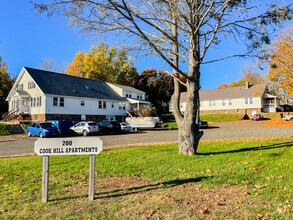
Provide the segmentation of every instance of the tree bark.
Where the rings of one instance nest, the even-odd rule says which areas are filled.
[[[200,49],[199,32],[196,32],[194,28],[191,28],[190,32],[191,34],[190,38],[189,61],[189,70],[187,82],[187,95],[186,106],[183,120],[178,121],[175,115],[178,127],[178,137],[179,153],[187,155],[196,155],[199,142],[203,134],[203,131],[199,131],[199,111],[200,105],[199,96],[200,82],[199,84],[200,74],[200,62],[201,64],[200,55]],[[195,9],[199,8],[200,0],[195,0],[192,5],[190,9],[190,18],[194,24],[198,23],[200,19],[199,12]],[[174,112],[178,110],[176,107]],[[194,26],[197,27],[197,25]]]

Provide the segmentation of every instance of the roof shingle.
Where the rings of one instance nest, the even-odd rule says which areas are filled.
[[[126,99],[118,95],[106,82],[94,80],[62,74],[49,71],[41,70],[32,68],[24,67],[40,88],[44,94],[48,94],[61,96],[65,96],[86,98],[90,98],[107,100],[122,101],[126,101]]]
[[[237,87],[226,88],[207,90],[200,90],[199,93],[200,99],[201,101],[212,100],[233,99],[249,97],[254,97],[261,96],[265,93],[266,85],[267,84],[258,84],[260,85],[256,85],[250,86],[247,90],[245,86]],[[181,93],[180,102],[186,102],[187,97],[187,93],[185,92]]]

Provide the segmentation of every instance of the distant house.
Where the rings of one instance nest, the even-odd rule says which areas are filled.
[[[148,108],[152,104],[146,98],[144,92],[128,86],[123,86],[105,82],[93,80],[42,70],[24,67],[21,71],[6,100],[9,102],[9,113],[18,116],[27,116],[32,120],[36,121],[55,120],[92,120],[96,121],[103,120],[116,120],[123,121],[127,110]]]
[[[200,113],[203,114],[221,113],[240,114],[246,114],[250,116],[254,114],[266,112],[276,112],[279,105],[279,98],[276,96],[270,94],[266,84],[262,84],[249,86],[246,82],[246,86],[227,88],[216,89],[208,90],[203,90],[199,91],[200,101]],[[181,93],[180,100],[180,109],[183,113],[185,110],[187,97],[187,93]],[[172,113],[172,106],[170,106],[170,110]]]

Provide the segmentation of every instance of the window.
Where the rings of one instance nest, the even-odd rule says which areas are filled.
[[[226,104],[226,100],[222,100],[222,106],[225,106]]]
[[[200,107],[202,107],[202,102],[200,102]]]
[[[216,110],[213,110],[213,113],[216,113]]]
[[[113,109],[114,107],[114,103],[113,101],[111,106],[112,106]]]
[[[253,104],[253,102],[252,98],[249,98],[249,104]]]
[[[19,84],[17,87],[17,90],[23,90],[23,84]]]
[[[58,97],[53,97],[53,106],[58,106]]]
[[[36,98],[33,98],[33,107],[37,106],[36,105]]]
[[[37,97],[37,101],[36,106],[40,106],[40,97]]]
[[[248,98],[245,98],[245,104],[248,104]]]
[[[212,105],[212,101],[210,99],[209,104],[210,108]]]
[[[99,101],[99,108],[102,109],[102,108],[105,109],[106,107],[106,101]]]
[[[28,89],[32,89],[35,88],[35,84],[32,80],[31,82],[28,82]]]
[[[232,105],[232,99],[229,99],[229,105]]]
[[[130,97],[131,98],[132,97],[132,93],[128,91],[126,91],[126,97]]]
[[[241,113],[241,109],[237,109],[237,113]]]
[[[205,114],[205,111],[203,110],[200,112],[203,114]]]
[[[213,100],[213,106],[216,106],[216,102],[217,101]]]
[[[81,100],[80,104],[81,106],[85,106],[85,101],[83,100]]]
[[[119,103],[119,110],[125,110],[126,108],[126,104],[124,103]]]
[[[64,97],[60,97],[60,101],[59,105],[60,107],[64,107]]]
[[[224,113],[228,113],[228,110],[226,109],[225,108]]]

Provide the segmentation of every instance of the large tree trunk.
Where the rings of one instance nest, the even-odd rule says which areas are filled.
[[[186,106],[184,114],[184,118],[178,127],[178,132],[179,130],[178,136],[179,152],[180,154],[191,155],[196,155],[199,142],[203,134],[203,132],[199,130],[199,89],[198,83],[200,82],[196,82],[190,81],[192,82],[188,82],[187,91],[187,95]]]
[[[172,97],[172,103],[174,115],[177,123],[178,129],[178,137],[179,153],[187,155],[196,155],[199,142],[204,132],[199,131],[199,93],[200,85],[199,81],[200,77],[200,50],[199,33],[192,29],[191,31],[189,57],[189,69],[188,78],[186,84],[187,92],[186,109],[185,107],[184,117],[182,117],[179,106],[180,106],[180,94],[179,83],[175,81],[174,93]],[[199,23],[199,12],[195,9],[199,8],[200,0],[194,2],[191,9],[191,19],[193,23]],[[173,55],[173,64],[178,66],[178,57]],[[173,45],[173,51],[177,53],[178,51],[178,46],[176,49],[176,45]],[[178,32],[173,29],[173,35]]]

